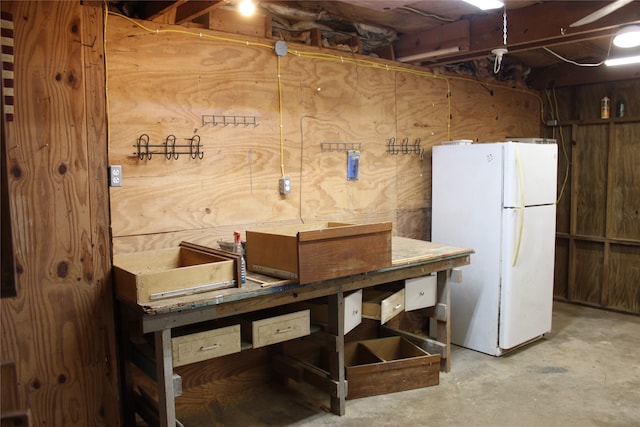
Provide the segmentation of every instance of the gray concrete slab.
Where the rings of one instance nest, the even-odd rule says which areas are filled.
[[[293,383],[284,389],[274,384],[253,392],[225,407],[215,402],[209,403],[201,412],[182,417],[186,426],[347,426],[351,427],[388,426],[564,426],[600,427],[605,426],[640,426],[640,317],[555,302],[552,332],[539,341],[499,358],[455,346],[452,350],[452,371],[440,374],[440,385],[426,388],[347,401],[346,415],[339,417],[328,412],[328,399],[306,385]]]

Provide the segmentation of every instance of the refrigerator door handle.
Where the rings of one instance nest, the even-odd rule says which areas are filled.
[[[516,241],[516,245],[512,261],[512,266],[515,266],[517,262],[521,243],[524,220],[525,198],[525,190],[524,173],[520,156],[519,150],[516,148],[515,153],[516,162],[518,167],[520,198],[519,214],[518,229],[518,236]]]

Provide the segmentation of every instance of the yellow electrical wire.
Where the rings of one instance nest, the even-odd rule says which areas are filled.
[[[109,11],[108,13],[122,18],[132,23],[138,27],[150,33],[160,34],[169,33],[186,35],[199,37],[200,38],[219,41],[223,41],[238,44],[242,44],[248,46],[255,46],[264,47],[269,49],[273,49],[273,46],[265,43],[252,42],[231,38],[223,37],[205,33],[174,29],[160,29],[156,28],[155,30],[148,27],[138,21],[116,12]]]
[[[384,63],[362,59],[359,60],[346,56],[320,52],[311,52],[295,50],[287,52],[288,54],[302,58],[344,63],[357,66],[363,68],[367,68],[404,73],[412,75],[445,80],[447,87],[448,106],[447,125],[447,138],[451,140],[451,92],[450,81],[455,80],[469,82],[487,87],[493,87],[505,90],[512,90],[536,97],[540,104],[540,113],[541,121],[544,122],[544,101],[536,92],[518,88],[514,88],[498,84],[483,82],[469,78],[458,76],[445,76],[428,71],[417,70],[403,66],[384,64]],[[116,12],[109,11],[105,5],[105,58],[106,56],[106,15],[110,14],[125,19],[143,30],[153,34],[172,33],[193,36],[205,39],[213,40],[245,45],[249,47],[260,47],[273,50],[273,46],[265,43],[245,41],[238,39],[224,37],[198,32],[174,29],[151,29],[138,21]],[[277,56],[280,127],[281,171],[284,177],[284,164],[282,94],[280,71],[280,56]]]
[[[283,126],[283,116],[282,95],[281,72],[281,57],[277,55],[277,74],[278,90],[279,112],[279,124],[280,146],[281,174],[282,177],[285,177],[284,162],[284,149]]]

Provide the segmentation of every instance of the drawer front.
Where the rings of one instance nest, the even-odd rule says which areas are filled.
[[[427,276],[405,280],[405,310],[408,311],[434,306],[436,303],[437,275],[429,275]]]
[[[197,362],[233,353],[240,352],[241,346],[241,341],[240,324],[231,326],[197,333],[173,338],[172,341],[173,365],[175,367]]]
[[[357,326],[362,322],[362,299],[363,291],[359,290],[354,292],[349,295],[344,297],[344,308],[345,312],[344,325],[344,333],[346,334]]]
[[[405,308],[405,290],[403,289],[399,291],[386,298],[381,302],[380,315],[380,320],[381,324],[385,324],[391,319],[402,312]]]
[[[252,333],[253,347],[257,348],[305,336],[310,334],[310,309],[297,312],[255,321],[252,323]]]

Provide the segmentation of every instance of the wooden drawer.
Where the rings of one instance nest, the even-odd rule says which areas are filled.
[[[172,339],[173,366],[176,367],[214,358],[233,353],[240,352],[241,348],[241,340],[240,325],[233,325],[227,327],[176,337]]]
[[[228,258],[183,247],[119,254],[114,256],[113,265],[116,293],[119,299],[131,301],[140,305],[159,300],[212,291],[236,286],[234,261]]]
[[[362,305],[363,317],[373,319],[380,320],[381,324],[385,324],[391,319],[405,310],[405,289],[403,288],[396,292],[383,291],[374,289],[366,289],[363,295],[363,301]]]
[[[344,333],[346,334],[352,330],[362,322],[362,300],[363,292],[361,289],[344,296]],[[326,303],[303,303],[302,307],[309,307],[311,311],[311,319],[313,323],[328,324],[328,307]]]
[[[251,339],[253,348],[257,348],[305,336],[310,334],[310,310],[305,310],[259,319],[254,319],[243,322],[243,334]]]
[[[388,337],[345,343],[345,360],[346,378],[348,382],[348,390],[347,399],[351,399],[425,387],[439,384],[440,354],[430,354],[401,337]]]
[[[405,280],[405,311],[410,311],[433,306],[436,304],[437,276],[434,274],[427,276]]]
[[[391,236],[392,226],[391,222],[358,225],[328,222],[330,223],[310,223],[246,231],[247,249],[247,270],[280,278],[296,280],[299,284],[303,284],[372,271],[391,266]]]
[[[344,297],[344,333],[346,334],[359,325],[362,321],[362,299],[363,291],[359,290]]]

